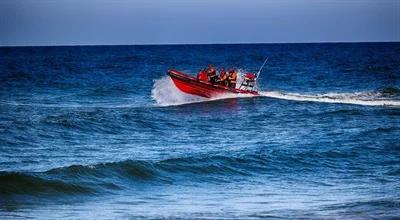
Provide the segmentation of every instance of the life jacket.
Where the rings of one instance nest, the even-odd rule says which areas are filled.
[[[208,81],[208,77],[206,72],[204,71],[200,71],[198,74],[198,75],[197,79],[203,81]]]
[[[231,83],[236,83],[237,78],[237,74],[234,70],[234,72],[230,72],[229,77],[230,84]]]
[[[227,78],[227,74],[225,70],[221,70],[220,75],[221,76],[219,76],[221,81],[225,81]]]

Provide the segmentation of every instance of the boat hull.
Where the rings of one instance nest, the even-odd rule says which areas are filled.
[[[194,77],[183,73],[176,70],[168,70],[168,74],[171,78],[177,88],[183,92],[189,94],[203,97],[210,98],[225,94],[243,94],[258,95],[257,91],[244,90],[232,88],[218,84],[204,81],[199,81]]]

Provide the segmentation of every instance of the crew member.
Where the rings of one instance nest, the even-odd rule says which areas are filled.
[[[228,76],[224,68],[223,68],[220,70],[219,81],[222,85],[227,86],[228,84]]]
[[[229,72],[228,80],[229,82],[229,87],[234,88],[236,87],[237,75],[236,71],[232,68]]]
[[[206,72],[205,69],[201,69],[203,70],[200,70],[197,76],[197,80],[204,81],[208,81],[208,77]]]
[[[210,82],[215,83],[218,81],[218,78],[215,67],[211,64],[209,64],[207,71],[207,72],[209,79]]]

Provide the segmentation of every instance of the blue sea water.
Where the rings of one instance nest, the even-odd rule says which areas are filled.
[[[125,46],[23,47],[0,47],[0,219],[28,218],[41,219],[248,219],[271,218],[335,218],[360,219],[400,217],[400,43],[331,43],[327,44],[259,44],[213,45]],[[258,81],[261,96],[255,97],[220,97],[211,101],[186,95],[177,90],[165,72],[171,67],[194,75],[200,68],[212,63],[219,67],[237,67],[243,72],[257,70],[268,55],[269,60]]]

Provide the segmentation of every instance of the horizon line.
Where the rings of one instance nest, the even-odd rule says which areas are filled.
[[[319,44],[352,43],[400,43],[400,41],[318,41],[314,42],[248,42],[234,43],[230,42],[220,43],[154,43],[132,44],[65,44],[43,45],[0,45],[0,48],[13,47],[70,47],[89,46],[87,47],[94,46],[92,47],[99,46],[187,46],[194,45],[192,46],[201,45],[241,45],[246,44],[244,45],[253,44]]]

